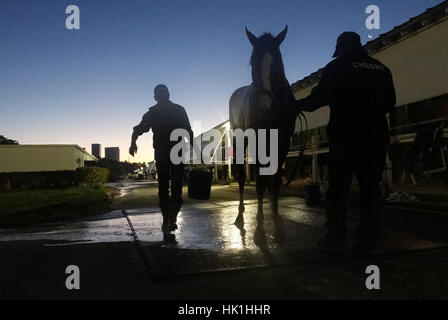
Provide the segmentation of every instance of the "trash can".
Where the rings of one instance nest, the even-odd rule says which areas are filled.
[[[206,200],[210,198],[211,188],[212,181],[213,175],[210,171],[200,170],[193,170],[189,172],[188,187],[188,197],[192,199],[202,200]]]

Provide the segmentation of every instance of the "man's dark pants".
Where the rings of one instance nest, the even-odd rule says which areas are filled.
[[[380,212],[379,208],[380,194],[380,190],[379,185],[381,181],[385,162],[386,145],[382,144],[353,144],[346,145],[330,145],[329,166],[329,189],[327,195],[327,224],[328,232],[327,237],[330,241],[341,242],[345,241],[347,213],[347,197],[350,189],[353,173],[357,176],[358,183],[360,191],[361,205],[360,225],[358,239],[360,244],[368,246],[374,246],[379,234]]]
[[[184,165],[182,164],[174,165],[170,160],[170,150],[156,150],[155,154],[156,166],[158,177],[159,199],[159,206],[161,209],[164,216],[170,213],[170,210],[175,216],[180,211],[182,204],[182,191],[183,181]],[[170,179],[171,181],[171,189],[170,186]],[[170,190],[171,192],[171,198],[170,195]]]

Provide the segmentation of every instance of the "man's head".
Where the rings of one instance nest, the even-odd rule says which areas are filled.
[[[163,84],[158,84],[154,89],[154,99],[158,102],[165,102],[169,100],[170,96],[167,86]]]
[[[338,36],[337,40],[336,49],[333,55],[333,57],[339,57],[350,51],[360,49],[362,48],[360,37],[357,33],[353,32],[344,32]]]

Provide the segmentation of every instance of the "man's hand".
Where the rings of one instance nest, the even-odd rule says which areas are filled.
[[[136,142],[131,142],[131,145],[129,149],[129,153],[132,157],[133,156],[137,153],[138,148],[137,147]]]
[[[312,103],[311,105],[309,97],[298,100],[296,100],[295,105],[297,112],[297,113],[305,111],[306,112],[312,112],[319,108],[315,107],[313,107]]]

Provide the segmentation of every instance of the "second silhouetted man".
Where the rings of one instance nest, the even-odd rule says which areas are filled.
[[[163,219],[162,230],[164,234],[168,234],[177,228],[176,222],[178,214],[182,205],[182,191],[184,166],[182,163],[174,165],[170,158],[171,148],[179,141],[171,141],[170,136],[173,130],[178,129],[183,129],[188,131],[190,136],[190,142],[193,141],[193,134],[187,114],[183,107],[173,103],[169,100],[170,96],[168,89],[165,85],[160,84],[155,87],[154,92],[154,98],[158,103],[148,109],[150,110],[144,114],[140,124],[134,127],[129,153],[133,156],[137,151],[136,141],[139,136],[152,129],[153,133],[153,146],[155,150],[155,159],[158,178],[159,198],[159,205],[162,211]],[[171,197],[170,194],[170,180],[171,182]]]
[[[335,59],[324,68],[319,84],[313,88],[311,95],[297,102],[299,110],[314,111],[320,107],[329,105],[331,111],[328,132],[330,142],[329,183],[327,198],[327,237],[321,241],[322,246],[343,247],[345,242],[347,211],[346,202],[353,174],[357,176],[361,198],[361,206],[360,229],[355,250],[358,254],[372,251],[378,238],[379,228],[379,184],[381,180],[385,161],[386,147],[389,142],[389,130],[385,113],[392,111],[396,100],[391,71],[379,61],[370,57],[361,46],[359,35],[353,32],[344,32],[338,38],[334,55]]]

